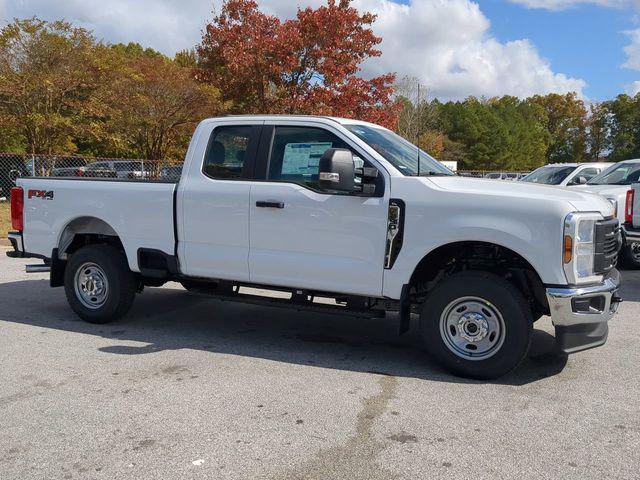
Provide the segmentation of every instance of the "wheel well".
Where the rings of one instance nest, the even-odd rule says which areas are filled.
[[[410,280],[411,295],[416,302],[422,301],[435,286],[444,278],[460,271],[484,271],[493,273],[504,278],[514,285],[524,296],[531,306],[534,319],[538,319],[540,315],[550,313],[544,285],[540,277],[531,264],[518,253],[503,246],[485,242],[475,242],[469,241],[452,243],[439,247],[428,254],[421,260],[414,271]]]
[[[92,244],[109,244],[121,250],[124,250],[122,243],[117,233],[111,226],[101,219],[94,217],[79,217],[70,222],[63,230],[58,246],[58,254],[62,256],[73,253],[84,246]]]

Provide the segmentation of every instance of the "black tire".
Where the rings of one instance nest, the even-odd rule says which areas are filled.
[[[69,305],[78,316],[89,323],[102,324],[111,322],[125,315],[131,307],[137,290],[137,283],[135,275],[129,268],[125,254],[116,248],[109,245],[93,245],[84,247],[72,254],[65,270],[65,292]],[[88,301],[82,299],[82,294],[76,292],[76,274],[80,274],[79,269],[89,264],[94,264],[105,277],[107,287],[103,302],[90,308],[83,303]]]
[[[622,247],[621,252],[622,265],[628,269],[640,269],[640,245],[637,241],[632,243],[626,244]],[[633,252],[634,246],[637,252],[635,256]]]
[[[503,376],[516,368],[526,356],[529,350],[532,338],[533,322],[531,311],[522,294],[511,284],[497,275],[483,272],[460,272],[449,277],[431,291],[423,305],[420,320],[420,328],[423,342],[429,354],[441,365],[454,374],[462,377],[486,380]],[[458,317],[461,313],[480,320],[484,326],[487,319],[502,326],[492,331],[491,326],[486,330],[484,343],[479,345],[488,345],[486,352],[487,358],[469,359],[475,353],[471,350],[476,344],[468,342],[466,347],[453,346],[457,341],[463,344],[468,341],[461,335],[460,322],[453,326],[445,320]],[[487,305],[487,312],[483,307],[479,317],[474,317],[474,307],[464,305]],[[472,298],[485,300],[480,303]],[[457,347],[459,353],[453,353]],[[477,335],[477,325],[474,329]]]

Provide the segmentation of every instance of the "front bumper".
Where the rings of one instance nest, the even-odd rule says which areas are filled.
[[[618,294],[620,286],[620,276],[618,271],[614,269],[601,284],[582,287],[548,287],[546,293],[550,309],[552,321],[556,331],[556,342],[559,349],[566,353],[573,353],[602,345],[606,342],[608,331],[608,322],[615,314],[619,305],[622,300]]]

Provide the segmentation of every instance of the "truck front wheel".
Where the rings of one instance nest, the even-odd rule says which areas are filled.
[[[72,254],[65,271],[65,292],[69,304],[76,314],[87,322],[99,324],[109,323],[125,315],[132,305],[136,291],[136,280],[127,263],[126,257],[123,252],[109,245],[91,245],[80,249]]]
[[[456,375],[479,379],[490,379],[499,377],[515,369],[527,355],[532,337],[532,313],[524,297],[513,285],[497,275],[483,272],[460,272],[449,277],[431,291],[423,305],[420,324],[423,341],[428,351],[438,363]]]
[[[623,246],[621,254],[622,258],[622,262],[624,266],[630,269],[640,269],[640,242],[632,242]]]

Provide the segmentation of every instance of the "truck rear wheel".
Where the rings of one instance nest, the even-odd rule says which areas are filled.
[[[109,245],[91,245],[80,249],[72,254],[65,271],[65,292],[69,304],[76,314],[87,322],[99,324],[109,323],[121,317],[127,313],[133,302],[137,286],[135,276],[130,270],[124,253]]]
[[[511,284],[497,275],[483,272],[463,272],[453,275],[432,290],[423,305],[420,324],[423,341],[428,351],[438,363],[456,375],[478,379],[491,379],[499,377],[515,369],[527,355],[531,343],[533,319],[530,309],[521,293]]]

